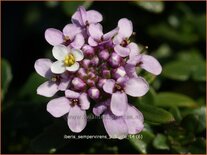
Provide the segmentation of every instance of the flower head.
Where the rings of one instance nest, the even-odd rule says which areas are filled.
[[[128,102],[128,96],[135,97],[140,97],[146,94],[149,90],[149,86],[147,82],[144,78],[137,74],[136,69],[138,67],[156,75],[160,74],[162,69],[160,64],[154,57],[147,55],[141,53],[136,43],[130,41],[130,38],[133,33],[133,27],[132,23],[129,19],[123,18],[119,20],[117,26],[109,32],[105,33],[101,24],[102,16],[99,12],[92,10],[86,11],[84,7],[79,7],[72,17],[72,24],[68,24],[64,27],[63,32],[56,29],[50,28],[46,30],[45,35],[47,42],[53,46],[52,50],[52,54],[55,59],[53,63],[50,59],[40,59],[35,62],[35,70],[41,75],[49,80],[37,88],[37,93],[44,96],[51,97],[58,91],[63,91],[66,95],[52,100],[47,105],[47,111],[53,116],[57,118],[67,115],[67,122],[71,131],[76,132],[81,132],[87,124],[86,111],[91,107],[93,108],[93,113],[98,116],[102,115],[104,127],[111,138],[124,138],[129,134],[135,134],[140,132],[143,128],[143,116],[141,112]],[[91,106],[89,102],[97,104]]]

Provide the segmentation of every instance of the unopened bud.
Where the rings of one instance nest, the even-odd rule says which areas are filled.
[[[83,81],[79,78],[75,77],[72,81],[72,84],[75,90],[81,90],[85,88],[86,84],[83,82],[85,81]]]
[[[88,91],[88,95],[93,99],[95,100],[99,98],[100,94],[99,88],[98,90],[96,87],[91,87]]]

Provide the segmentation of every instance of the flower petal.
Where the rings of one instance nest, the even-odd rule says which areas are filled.
[[[65,92],[65,96],[68,98],[73,99],[78,99],[80,97],[80,93],[70,90],[66,90]]]
[[[82,7],[79,7],[76,12],[72,15],[72,23],[77,25],[80,26],[84,26],[85,24],[85,23],[82,18],[82,16],[85,17],[86,15],[86,11],[83,10],[86,10]]]
[[[80,33],[76,35],[73,41],[70,45],[74,48],[80,49],[84,44],[85,42],[83,35]]]
[[[125,70],[128,77],[133,78],[134,77],[138,77],[138,76],[136,72],[136,66],[131,64],[126,64],[125,66]]]
[[[124,39],[122,35],[118,34],[113,38],[113,43],[116,45],[118,45],[122,43],[123,39]]]
[[[114,85],[115,85],[115,81],[112,79],[108,79],[103,86],[103,90],[108,93],[111,94],[113,93]]]
[[[84,57],[83,52],[80,50],[76,49],[72,49],[71,52],[73,55],[75,59],[75,61],[81,61]]]
[[[144,120],[142,113],[137,109],[134,106],[130,105],[129,105],[126,113],[124,117],[124,119],[127,125],[129,134],[136,134],[143,130],[144,126],[143,122]]]
[[[117,92],[112,94],[110,107],[113,114],[117,116],[122,116],[126,113],[128,105],[128,101],[127,96],[124,92]]]
[[[103,39],[106,40],[110,39],[115,36],[118,32],[118,28],[116,28],[103,35]]]
[[[97,11],[93,10],[89,10],[88,12],[87,10],[87,19],[90,24],[95,23],[101,22],[103,19],[102,15]]]
[[[63,36],[62,32],[56,29],[52,28],[48,28],[45,32],[45,38],[48,43],[54,46],[57,45],[61,44],[62,42],[63,44]]]
[[[68,36],[70,40],[73,40],[76,34],[81,33],[81,28],[73,24],[68,24],[63,28],[63,32],[64,36]]]
[[[126,93],[131,96],[136,97],[140,97],[144,95],[148,92],[149,88],[148,84],[143,78],[139,77],[137,78],[130,78],[125,84],[125,88],[124,88]]]
[[[139,66],[142,66],[140,67],[151,73],[155,75],[159,75],[161,73],[162,69],[161,65],[160,64],[154,57],[147,55],[142,55],[141,62],[143,63]]]
[[[105,111],[107,110],[107,106],[110,105],[110,100],[108,99],[105,101],[97,104],[93,107],[93,111],[94,115],[99,116]]]
[[[52,64],[52,61],[49,59],[40,59],[36,60],[34,67],[37,73],[42,76],[47,78],[51,78],[52,74],[50,68]]]
[[[81,17],[84,25],[88,24],[86,23],[87,19],[87,14],[86,9],[82,6],[81,5],[78,9],[80,12]]]
[[[58,46],[54,46],[52,50],[52,53],[54,57],[55,58],[60,61],[64,60],[65,56],[67,55],[69,50],[68,50],[66,46],[62,45],[56,45]]]
[[[64,73],[66,69],[63,62],[61,61],[58,61],[54,62],[51,66],[51,71],[56,74],[60,74]]]
[[[129,79],[129,77],[127,76],[122,76],[124,77],[119,77],[116,82],[118,84],[122,87],[124,87],[124,85]]]
[[[115,138],[122,139],[127,137],[128,133],[127,125],[126,124],[123,118],[121,117],[114,116],[113,114],[109,112],[105,112],[103,115],[103,123],[105,128],[107,132],[110,137],[111,138]]]
[[[93,47],[98,45],[98,41],[97,43],[92,37],[89,37],[88,40],[88,44]]]
[[[71,108],[68,116],[68,125],[71,131],[75,132],[77,133],[82,131],[85,127],[87,123],[87,120],[86,111],[81,109],[81,108],[76,105],[75,106]]]
[[[67,98],[63,97],[59,97],[61,98],[57,98],[50,101],[47,105],[47,111],[52,115],[57,118],[58,117],[60,117],[64,115],[69,112],[70,108],[71,108],[70,103],[70,102]]]
[[[55,96],[55,94],[58,90],[58,85],[55,83],[51,81],[46,81],[46,82],[40,85],[37,89],[37,94],[47,97],[52,97],[54,94]]]
[[[143,56],[139,55],[135,55],[133,56],[129,56],[129,60],[128,58],[127,63],[128,64],[136,66],[139,62],[140,64],[141,58]]]
[[[131,21],[125,18],[123,18],[118,21],[119,33],[123,35],[125,38],[129,38],[131,35],[133,31],[133,26]]]
[[[77,71],[79,68],[79,63],[75,62],[72,66],[68,67],[66,67],[67,70],[73,72]]]
[[[100,24],[90,24],[88,30],[89,34],[93,39],[97,41],[101,40],[101,38],[103,34],[101,26],[98,25]]]
[[[133,42],[132,42],[127,46],[130,50],[130,52],[129,57],[132,58],[138,55],[140,52],[139,48],[137,44]]]
[[[90,105],[90,102],[89,101],[86,93],[82,93],[80,96],[79,100],[81,108],[81,109],[85,110],[89,109]]]
[[[71,79],[67,79],[69,78],[65,79],[61,79],[61,81],[58,87],[59,90],[64,91],[66,90],[69,85],[69,84],[71,81]]]
[[[125,57],[129,55],[130,53],[130,49],[126,47],[122,47],[121,45],[115,45],[114,49],[117,54],[122,57]]]

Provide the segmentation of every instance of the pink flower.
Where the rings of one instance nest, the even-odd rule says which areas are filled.
[[[139,97],[145,95],[149,89],[147,82],[142,78],[141,77],[133,78],[121,77],[116,81],[112,79],[108,79],[103,86],[103,90],[108,93],[113,95],[111,97],[110,108],[113,114],[117,116],[122,116],[126,113],[128,105],[128,101],[127,96],[128,95],[135,97]]]
[[[80,28],[73,24],[68,24],[63,28],[63,32],[62,32],[59,30],[52,28],[48,28],[45,32],[45,38],[48,43],[54,46],[58,45],[63,44],[67,46],[69,45],[73,48],[75,48],[80,49],[84,44],[84,38],[82,34],[81,33],[82,30]]]
[[[85,110],[89,109],[90,105],[90,103],[88,100],[86,92],[81,94],[75,91],[67,90],[65,92],[65,96],[67,97],[62,97],[51,100],[47,105],[47,111],[53,116],[57,118],[60,117],[65,116],[63,115],[68,114],[67,118],[67,122],[69,127],[71,131],[76,132],[81,132],[85,127],[87,123],[87,119],[86,112]]]
[[[84,27],[90,25],[88,24],[93,24],[101,22],[103,19],[102,15],[98,12],[94,10],[92,10],[86,11],[84,7],[79,7],[77,11],[73,14],[72,19],[72,23],[75,24],[80,27]]]
[[[114,37],[113,42],[115,44],[114,49],[116,53],[122,57],[125,57],[129,55],[131,51],[131,45],[129,43],[129,38],[132,34],[133,33],[133,29],[132,22],[129,20],[125,18],[123,18],[118,21],[118,34]]]
[[[103,113],[102,117],[104,126],[107,132],[111,138],[116,138],[121,139],[126,138],[128,134],[136,134],[142,131],[144,127],[144,123],[143,125],[144,119],[142,114],[140,111],[130,104],[128,104],[127,110],[125,114],[122,116],[117,116],[112,113],[109,107],[110,103],[110,100],[106,100],[106,101],[96,105],[93,109],[93,113],[97,116],[99,116]]]
[[[88,32],[90,36],[88,39],[88,44],[91,46],[96,46],[100,44],[102,44],[108,41],[118,32],[117,29],[115,29],[105,34],[103,34],[103,29],[101,25],[99,24],[91,24],[90,26],[89,24]]]
[[[162,68],[159,62],[153,57],[149,55],[141,54],[139,53],[139,49],[137,45],[133,45],[131,48],[133,49],[129,56],[129,60],[128,60],[126,65],[125,68],[128,74],[128,76],[133,77],[137,77],[136,71],[136,67],[140,67],[145,70],[155,75],[159,75],[161,73],[162,69]]]
[[[51,60],[49,59],[37,59],[34,66],[37,73],[43,77],[47,78],[50,81],[47,81],[41,85],[37,88],[37,94],[47,97],[52,97],[56,92],[60,90],[65,91],[68,86],[70,82],[70,76],[69,76],[66,74],[59,75],[55,74],[52,73],[50,69],[52,64]]]

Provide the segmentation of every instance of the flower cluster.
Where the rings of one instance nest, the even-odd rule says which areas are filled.
[[[86,11],[84,7],[79,7],[72,17],[72,23],[65,26],[62,31],[52,28],[45,30],[45,38],[47,42],[53,46],[52,53],[55,59],[53,63],[50,59],[38,59],[35,63],[35,68],[38,74],[48,79],[48,81],[44,83],[37,88],[37,93],[42,96],[51,97],[55,95],[59,91],[64,92],[64,96],[53,99],[47,104],[47,111],[53,116],[58,118],[67,115],[67,122],[71,131],[76,132],[81,132],[85,127],[87,123],[87,118],[86,111],[91,107],[95,116],[101,116],[105,128],[109,136],[113,138],[124,138],[129,134],[135,134],[140,132],[143,128],[143,116],[141,112],[128,102],[128,95],[134,97],[140,97],[144,95],[148,92],[149,88],[148,84],[144,78],[137,75],[136,68],[141,68],[155,75],[160,74],[162,69],[158,61],[151,56],[147,55],[141,53],[136,43],[130,41],[130,37],[133,33],[133,26],[131,21],[125,18],[120,19],[116,28],[107,33],[103,33],[103,29],[101,24],[102,16],[99,12],[92,10]],[[92,100],[98,104],[92,105],[90,104]]]

